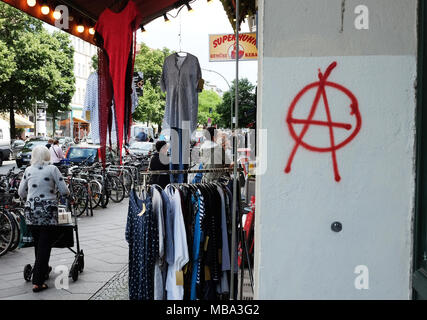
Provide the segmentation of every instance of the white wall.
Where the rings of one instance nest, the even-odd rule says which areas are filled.
[[[259,128],[268,130],[268,152],[260,154],[260,161],[267,164],[267,172],[257,177],[256,258],[256,299],[409,299],[411,291],[412,227],[415,180],[414,162],[415,131],[416,31],[416,0],[366,0],[362,2],[370,9],[370,29],[361,31],[354,28],[354,9],[361,1],[323,0],[260,0],[260,78],[258,120]],[[350,144],[335,152],[341,181],[334,180],[332,153],[318,153],[299,147],[295,155],[290,173],[285,174],[284,169],[296,142],[290,135],[286,119],[292,101],[306,85],[319,81],[318,70],[324,72],[333,61],[338,63],[327,81],[340,84],[352,92],[357,99],[362,120],[361,130]],[[333,88],[326,87],[332,121],[356,125],[355,116],[350,114],[350,99],[343,93]],[[310,126],[302,141],[321,148],[331,146],[329,127],[324,126]],[[295,107],[294,119],[307,119],[316,94],[315,88],[306,93]],[[360,265],[367,266],[369,271],[369,289],[359,291],[355,286],[355,268]],[[346,139],[351,131],[334,128],[335,144]],[[320,102],[314,120],[327,121],[325,106]],[[335,221],[341,222],[344,228],[338,233],[331,231],[331,224]],[[299,135],[303,125],[295,125]]]

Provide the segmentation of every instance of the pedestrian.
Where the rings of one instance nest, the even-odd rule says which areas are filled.
[[[231,165],[232,163],[230,156],[230,153],[225,150],[225,140],[224,143],[224,147],[222,146],[223,140],[220,145],[216,142],[215,129],[214,127],[208,127],[205,131],[205,139],[204,143],[200,146],[200,152],[201,162],[203,166],[203,169],[213,169],[224,168]],[[226,177],[230,175],[223,172],[214,173],[214,172],[203,174],[203,182],[210,182],[215,181],[222,177]]]
[[[49,266],[49,262],[52,245],[54,243],[57,232],[58,216],[58,203],[56,193],[57,189],[61,195],[68,195],[69,191],[62,175],[57,167],[50,164],[50,151],[44,146],[37,146],[32,150],[31,161],[31,165],[25,171],[18,190],[18,193],[21,198],[26,200],[25,207],[25,220],[33,237],[35,252],[35,260],[32,279],[33,287],[33,292],[39,292],[48,288],[45,282],[51,270]]]
[[[54,142],[54,140],[53,139],[49,139],[47,145],[46,143],[46,148],[50,149],[52,145]]]
[[[56,165],[56,166],[60,165],[62,159],[63,160],[65,158],[61,147],[59,145],[59,140],[56,139],[53,143],[53,144],[49,150],[50,152],[51,160],[52,164]]]
[[[169,166],[168,147],[166,141],[158,141],[155,146],[157,151],[152,157],[150,161],[149,167],[149,171],[165,170],[169,170]],[[156,184],[164,189],[170,182],[170,178],[169,174],[163,174],[161,175],[151,175],[150,182],[151,185]]]

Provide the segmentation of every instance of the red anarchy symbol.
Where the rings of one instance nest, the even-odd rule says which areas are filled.
[[[327,81],[331,73],[337,66],[337,62],[333,62],[327,69],[324,75],[319,68],[319,81],[308,85],[300,91],[293,101],[288,112],[286,121],[291,135],[296,142],[289,158],[285,169],[285,173],[290,173],[293,160],[299,147],[301,146],[310,151],[324,153],[331,152],[332,156],[333,166],[336,181],[339,182],[341,178],[339,173],[336,155],[336,151],[342,148],[352,141],[357,135],[361,129],[362,121],[359,109],[358,100],[351,91],[339,84]],[[326,87],[330,87],[342,92],[349,97],[351,102],[350,106],[351,112],[350,114],[356,118],[356,125],[350,136],[342,142],[338,144],[335,143],[334,129],[343,129],[348,131],[352,130],[352,124],[333,122],[328,99],[326,92]],[[322,126],[329,127],[330,143],[330,147],[326,148],[322,148],[310,145],[303,140],[311,125]],[[294,119],[293,115],[295,108],[299,101],[307,92],[314,88],[318,88],[310,113],[307,119]],[[319,103],[322,97],[324,104],[327,117],[327,121],[319,121],[313,120]],[[300,134],[297,134],[294,127],[297,124],[303,124],[304,126]]]

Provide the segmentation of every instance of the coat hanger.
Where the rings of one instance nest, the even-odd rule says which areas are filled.
[[[182,51],[182,19],[180,15],[180,28],[178,38],[179,36],[179,50],[176,54],[181,57],[186,57],[188,54],[188,52]]]
[[[117,13],[121,12],[126,6],[130,0],[115,0],[108,8],[111,10]],[[119,9],[117,10],[112,10],[114,8]]]

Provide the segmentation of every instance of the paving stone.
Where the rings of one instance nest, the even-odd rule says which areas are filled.
[[[116,275],[117,272],[113,272],[95,271],[89,270],[91,271],[84,271],[83,273],[79,274],[79,281],[92,282],[103,282],[104,284],[107,282]]]
[[[23,271],[19,271],[19,272],[12,273],[5,275],[0,276],[0,287],[1,285],[1,281],[5,280],[7,281],[11,280],[22,279],[23,277]]]
[[[27,293],[27,289],[25,287],[21,286],[17,287],[14,287],[0,290],[0,299],[14,296]]]
[[[80,281],[80,279],[75,282],[70,282],[67,291],[73,294],[92,294],[102,288],[105,283],[106,282],[90,282]]]
[[[85,270],[88,269],[93,271],[106,272],[118,272],[122,269],[124,264],[110,264],[106,265],[105,263],[102,263],[98,264],[92,264],[88,266],[85,266]]]
[[[6,289],[12,288],[16,286],[15,285],[9,281],[4,279],[0,279],[0,291]]]
[[[129,300],[129,296],[128,291],[129,290],[128,283],[128,265],[122,268],[120,272],[119,272],[97,292],[89,299],[93,300]]]

